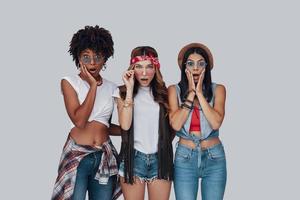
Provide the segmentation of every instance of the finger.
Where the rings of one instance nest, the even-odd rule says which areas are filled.
[[[185,72],[188,79],[190,76],[189,77],[189,72],[186,68]]]
[[[93,77],[86,67],[87,66],[84,66],[86,73],[89,78],[92,77]]]
[[[84,65],[81,65],[81,71],[84,77],[86,78],[87,74],[86,75],[86,70]]]
[[[128,79],[132,76],[131,75],[128,71],[126,74],[126,78]]]

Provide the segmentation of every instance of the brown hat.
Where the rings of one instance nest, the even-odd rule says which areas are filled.
[[[210,65],[211,70],[213,67],[213,57],[211,52],[208,47],[207,47],[204,45],[200,43],[191,43],[183,47],[180,51],[178,55],[178,64],[181,69],[183,58],[185,53],[188,49],[197,47],[203,49],[207,53]]]

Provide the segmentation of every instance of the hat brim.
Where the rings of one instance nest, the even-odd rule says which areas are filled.
[[[181,69],[183,58],[185,53],[188,49],[197,47],[202,49],[205,50],[208,56],[209,61],[210,65],[210,69],[214,68],[213,67],[213,57],[211,52],[208,47],[207,47],[204,45],[200,43],[191,43],[183,47],[180,51],[178,55],[178,64],[180,68]]]

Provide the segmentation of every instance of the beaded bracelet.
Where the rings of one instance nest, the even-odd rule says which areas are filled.
[[[182,103],[184,104],[181,104],[181,108],[188,108],[186,109],[192,110],[193,107],[186,104],[187,103]]]
[[[133,105],[134,105],[134,104],[132,100],[130,101],[125,100],[123,106],[124,107],[129,107]]]
[[[185,101],[187,101],[189,103],[193,104],[193,101],[189,100],[190,99],[185,99]]]

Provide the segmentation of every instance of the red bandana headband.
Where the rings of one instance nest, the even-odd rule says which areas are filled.
[[[130,65],[135,64],[137,62],[147,60],[151,61],[151,62],[158,70],[160,67],[160,65],[159,61],[157,57],[153,57],[152,55],[148,56],[144,55],[143,56],[139,56],[133,57],[130,61]]]

